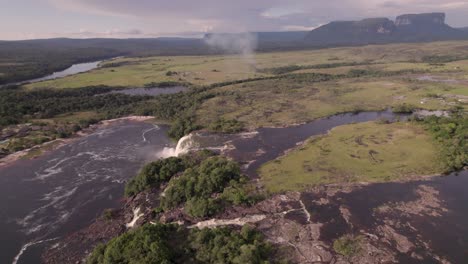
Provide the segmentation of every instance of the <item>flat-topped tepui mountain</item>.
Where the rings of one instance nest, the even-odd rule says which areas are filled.
[[[264,32],[238,33],[213,33],[207,34],[202,38],[185,38],[101,39],[69,39],[65,38],[12,41],[0,41],[0,57],[4,62],[20,60],[24,63],[17,64],[4,63],[0,65],[0,85],[39,77],[69,68],[72,64],[119,56],[146,56],[163,55],[167,56],[178,55],[202,55],[262,51],[277,51],[320,48],[325,47],[352,46],[408,42],[423,42],[453,40],[468,40],[468,28],[453,28],[445,23],[445,13],[429,13],[427,14],[409,14],[398,16],[395,21],[385,18],[370,18],[357,21],[337,21],[329,23],[311,31]]]
[[[305,40],[307,44],[315,46],[375,44],[401,42],[421,42],[430,41],[449,40],[468,39],[468,35],[465,30],[453,28],[445,23],[445,13],[427,13],[425,14],[407,14],[399,16],[393,21],[387,18],[371,18],[358,21],[338,21],[327,24],[312,31],[306,36]]]

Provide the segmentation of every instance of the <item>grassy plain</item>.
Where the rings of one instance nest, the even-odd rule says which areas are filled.
[[[430,175],[440,173],[444,168],[438,159],[437,148],[430,135],[420,126],[414,123],[400,122],[389,124],[381,124],[372,122],[336,127],[327,135],[314,138],[299,148],[276,160],[270,162],[260,168],[259,174],[268,191],[275,192],[294,190],[302,190],[314,185],[330,183],[357,182],[379,182],[406,179],[412,176]]]
[[[227,56],[187,56],[132,58],[123,58],[104,63],[104,67],[90,72],[55,80],[31,84],[27,88],[53,87],[60,88],[70,88],[97,85],[140,87],[153,82],[174,81],[202,85],[252,78],[281,76],[272,72],[271,69],[294,67],[284,75],[292,78],[261,80],[224,86],[207,91],[214,97],[203,102],[194,112],[196,125],[208,127],[221,118],[241,121],[249,129],[265,126],[284,126],[308,121],[342,112],[370,110],[379,110],[403,104],[411,104],[418,108],[432,110],[446,110],[458,105],[467,108],[468,82],[468,41],[440,42],[420,44],[397,44],[301,51],[277,52],[256,54],[251,57]],[[380,74],[354,78],[342,77],[320,82],[304,77],[293,77],[302,74],[322,73],[341,77],[356,69]],[[437,80],[417,80],[425,76],[436,77]]]
[[[457,106],[468,110],[468,41],[396,44],[300,51],[261,53],[250,56],[186,56],[131,58],[122,58],[104,63],[102,67],[90,72],[59,79],[26,85],[28,89],[50,87],[60,89],[99,85],[130,87],[141,87],[151,83],[168,81],[188,83],[197,86],[225,83],[202,89],[194,89],[184,94],[161,100],[155,99],[147,102],[141,113],[159,114],[160,118],[173,123],[174,130],[182,136],[195,129],[218,127],[222,124],[234,124],[249,129],[264,127],[293,125],[344,112],[373,111],[410,104],[411,108],[431,110],[450,110]],[[338,127],[328,135],[313,139],[304,146],[282,158],[269,163],[260,169],[261,178],[269,191],[302,190],[309,186],[326,183],[363,181],[370,182],[397,180],[417,175],[441,173],[443,167],[437,159],[438,151],[431,137],[419,126],[413,123],[400,123],[388,124],[366,123]],[[94,112],[82,112],[75,114],[59,116],[43,122],[67,123],[73,120],[94,118]],[[234,84],[225,84],[229,81],[240,81]]]
[[[386,108],[403,104],[411,104],[418,108],[430,110],[449,109],[456,105],[467,106],[466,102],[460,101],[461,96],[468,92],[468,85],[452,84],[424,81],[419,81],[403,76],[378,78],[371,77],[363,78],[348,78],[322,82],[306,81],[300,81],[288,79],[278,80],[265,80],[216,88],[217,96],[205,102],[197,111],[197,119],[199,123],[206,126],[219,118],[241,120],[249,129],[261,126],[282,126],[305,122],[318,118],[324,117],[343,112],[382,110]]]
[[[450,63],[443,67],[431,66],[424,62],[426,56],[449,56],[453,58],[468,58],[468,41],[459,41],[457,42],[437,42],[433,43],[376,45],[361,47],[335,48],[315,50],[261,53],[250,56],[187,56],[132,58],[123,58],[111,61],[115,67],[105,67],[89,72],[60,79],[31,84],[26,87],[33,88],[44,87],[71,88],[98,85],[133,87],[141,87],[151,82],[174,81],[181,81],[199,85],[204,85],[248,78],[272,76],[262,70],[293,65],[315,65],[349,63],[369,64],[369,66],[360,66],[356,68],[372,67],[393,70],[411,68],[431,69],[435,67],[437,71],[452,71],[456,67],[460,66],[458,62]],[[338,67],[332,68],[306,71],[334,73],[344,72],[354,67]],[[468,63],[461,63],[464,69],[468,71]],[[178,73],[170,76],[166,75],[170,71]]]

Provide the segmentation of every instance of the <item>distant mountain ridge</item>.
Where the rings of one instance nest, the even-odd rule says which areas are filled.
[[[348,45],[377,44],[401,42],[420,42],[446,40],[453,40],[468,39],[468,35],[465,30],[453,28],[445,23],[446,13],[425,13],[423,14],[407,14],[399,16],[393,21],[387,18],[371,18],[358,21],[338,21],[329,23],[310,32],[305,38],[305,42],[310,45],[316,46],[337,45]]]
[[[468,28],[454,28],[445,24],[445,13],[430,13],[426,14],[409,14],[398,16],[395,21],[385,18],[370,18],[357,21],[335,21],[310,31],[260,32],[233,34],[208,34],[203,38],[149,38],[113,39],[104,38],[86,39],[70,39],[66,38],[13,41],[0,41],[0,57],[4,63],[0,65],[0,84],[16,82],[39,77],[68,68],[73,64],[98,60],[119,56],[132,56],[136,57],[155,56],[202,55],[243,53],[294,50],[377,44],[412,42],[424,42],[448,40],[468,40]],[[23,62],[18,65],[17,61]]]
[[[334,21],[310,31],[266,32],[252,32],[258,45],[257,50],[262,51],[288,49],[319,48],[340,46],[395,43],[414,42],[424,42],[450,40],[468,40],[468,27],[464,28],[454,28],[446,24],[446,17],[445,13],[423,13],[421,14],[406,14],[398,16],[394,21],[384,17],[378,18],[369,18],[358,21]],[[224,33],[212,33],[204,35],[204,41],[215,36],[224,37],[231,42],[239,41],[246,34]]]

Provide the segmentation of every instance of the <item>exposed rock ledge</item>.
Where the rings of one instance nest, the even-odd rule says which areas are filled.
[[[453,220],[451,211],[442,197],[437,183],[433,180],[423,180],[414,182],[371,184],[349,184],[318,187],[304,193],[290,193],[274,196],[251,207],[233,207],[211,219],[194,219],[187,216],[181,208],[156,216],[152,210],[158,203],[159,192],[155,190],[139,195],[133,199],[127,200],[123,208],[115,212],[112,220],[99,219],[89,227],[62,240],[58,246],[47,251],[44,255],[45,263],[80,263],[90,252],[97,243],[105,242],[131,228],[157,221],[168,223],[176,223],[192,228],[210,228],[227,225],[237,227],[246,224],[253,225],[266,236],[266,239],[284,250],[293,263],[457,263],[442,254],[437,245],[432,243],[436,237],[432,227],[428,228],[424,223],[430,223],[439,227],[448,219]],[[333,242],[345,235],[356,239],[360,250],[349,256],[342,256],[333,249]],[[444,232],[458,232],[454,230]]]

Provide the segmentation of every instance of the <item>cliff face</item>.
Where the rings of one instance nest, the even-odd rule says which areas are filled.
[[[395,29],[395,27],[394,23],[390,20],[386,18],[372,18],[354,22],[353,21],[353,26],[357,29],[362,32],[370,33],[383,34],[388,34],[392,33]]]
[[[353,44],[358,44],[362,42],[385,42],[388,37],[394,32],[395,28],[394,22],[386,18],[372,18],[370,19],[366,19],[359,21],[339,21],[330,23],[310,32],[306,39],[307,42],[314,45],[330,45]]]
[[[426,14],[408,14],[402,15],[397,17],[395,23],[396,26],[420,25],[445,25],[445,17],[446,19],[445,13],[428,13]]]
[[[310,32],[304,40],[311,45],[327,46],[332,45],[350,45],[377,44],[401,42],[420,42],[446,40],[468,39],[468,34],[463,30],[450,27],[445,22],[446,17],[444,13],[428,13],[424,14],[409,14],[398,16],[394,22],[386,18],[376,18],[366,19],[359,21],[350,21],[332,22]]]

